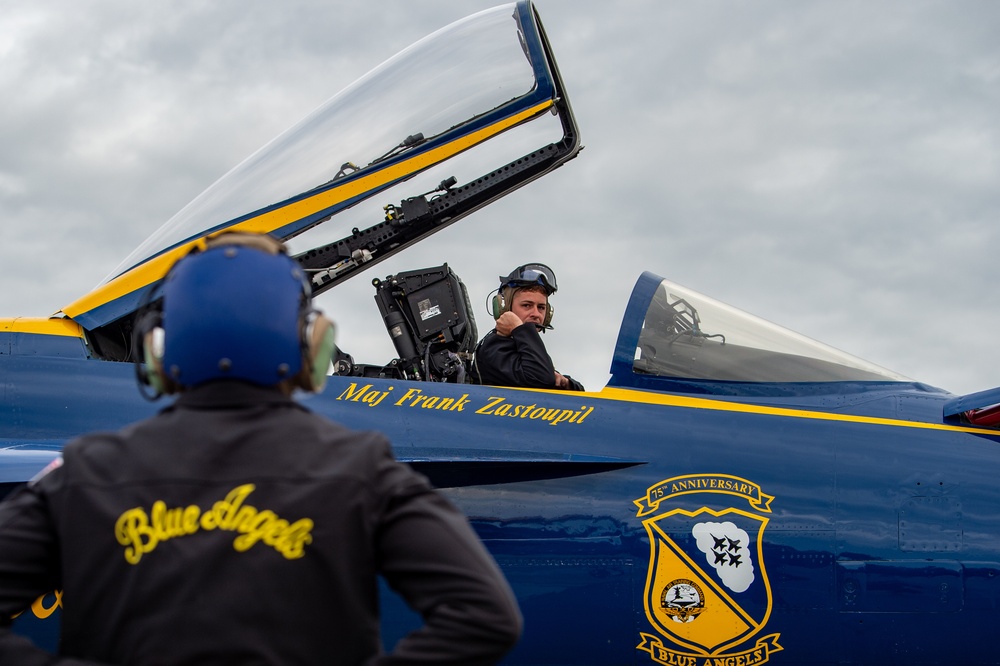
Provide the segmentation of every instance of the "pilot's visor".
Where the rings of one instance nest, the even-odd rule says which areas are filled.
[[[524,287],[534,285],[541,285],[549,295],[557,291],[557,282],[554,272],[548,266],[536,263],[520,266],[505,278],[501,277],[501,282],[508,287]]]

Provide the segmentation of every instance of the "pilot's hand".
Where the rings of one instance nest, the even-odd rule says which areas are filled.
[[[574,391],[585,391],[584,387],[581,383],[569,376],[565,376],[555,371],[556,384],[556,388]]]
[[[522,321],[517,315],[510,311],[508,311],[501,314],[501,315],[496,321],[496,333],[505,337],[509,337],[514,329],[522,325]]]

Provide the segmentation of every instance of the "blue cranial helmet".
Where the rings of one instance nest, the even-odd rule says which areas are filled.
[[[311,362],[305,329],[310,300],[310,289],[299,264],[285,253],[282,245],[270,237],[257,236],[255,241],[239,243],[226,240],[224,234],[202,251],[185,256],[170,271],[163,286],[162,343],[159,367],[164,379],[180,387],[192,387],[216,379],[236,379],[270,387],[301,375],[305,363]]]

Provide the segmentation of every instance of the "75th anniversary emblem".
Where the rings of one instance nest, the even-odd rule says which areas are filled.
[[[653,662],[667,666],[714,666],[718,664],[752,666],[768,662],[772,653],[781,651],[778,632],[760,636],[771,614],[772,596],[763,558],[763,538],[773,497],[764,493],[756,483],[726,474],[696,474],[668,478],[648,488],[645,496],[634,501],[650,540],[650,559],[644,594],[645,616],[657,634],[641,632],[637,649],[648,652]],[[678,498],[695,494],[704,495],[705,506],[693,509],[680,508]]]

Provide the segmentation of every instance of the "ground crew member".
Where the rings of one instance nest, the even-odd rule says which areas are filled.
[[[225,234],[176,263],[162,285],[162,311],[151,307],[139,323],[147,382],[160,392],[180,394],[174,403],[153,417],[116,432],[91,433],[74,441],[39,475],[0,506],[0,664],[492,664],[502,657],[518,639],[522,620],[510,588],[463,515],[408,466],[395,461],[389,442],[378,433],[351,431],[309,411],[290,396],[294,388],[316,390],[323,384],[333,348],[331,323],[312,309],[308,285],[298,264],[269,236]],[[10,616],[26,609],[36,597],[55,589],[63,590],[60,657],[53,658],[10,630]],[[379,633],[378,574],[423,617],[423,624],[383,655]]]

